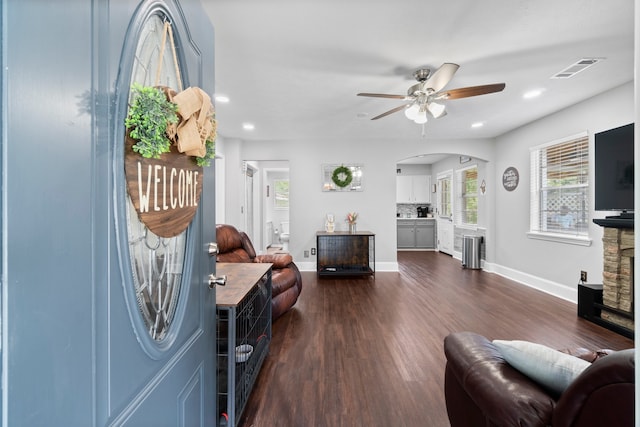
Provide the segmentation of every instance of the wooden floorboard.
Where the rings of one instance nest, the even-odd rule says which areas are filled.
[[[303,291],[296,306],[273,323],[273,338],[270,351],[245,409],[240,425],[256,427],[281,426],[449,426],[443,392],[445,358],[443,351],[443,340],[447,334],[457,331],[473,331],[493,339],[518,339],[536,342],[560,349],[577,347],[621,349],[633,347],[633,341],[578,317],[575,304],[559,299],[488,272],[461,268],[460,261],[438,252],[398,252],[399,272],[377,272],[373,278],[317,278],[314,272],[303,272]]]

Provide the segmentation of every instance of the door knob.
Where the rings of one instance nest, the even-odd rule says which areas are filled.
[[[210,256],[213,256],[218,255],[219,251],[218,246],[216,242],[210,242],[208,248],[208,252]]]
[[[227,281],[227,277],[228,276],[224,275],[220,277],[216,277],[214,274],[210,274],[208,280],[209,278],[209,288],[212,289],[216,286],[215,285],[225,286]]]

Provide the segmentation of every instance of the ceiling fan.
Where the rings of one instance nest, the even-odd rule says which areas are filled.
[[[468,87],[448,90],[442,90],[449,82],[460,66],[452,63],[445,63],[432,74],[430,69],[426,68],[419,69],[412,74],[418,82],[409,88],[406,95],[401,95],[370,93],[358,93],[357,96],[382,98],[401,99],[409,102],[394,108],[370,119],[376,120],[402,110],[409,119],[419,124],[427,123],[427,112],[434,118],[443,117],[446,113],[444,105],[435,101],[442,101],[469,97],[493,93],[502,91],[506,85],[502,83]]]

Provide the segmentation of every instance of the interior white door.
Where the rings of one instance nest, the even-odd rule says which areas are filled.
[[[436,216],[437,228],[437,234],[438,238],[437,243],[438,251],[453,255],[454,243],[453,211],[452,207],[453,197],[452,179],[453,175],[452,170],[437,175],[437,212]]]

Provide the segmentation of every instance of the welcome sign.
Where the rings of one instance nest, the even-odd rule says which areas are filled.
[[[163,153],[159,159],[145,158],[134,152],[132,148],[136,141],[127,134],[125,152],[125,172],[128,192],[140,220],[156,235],[167,238],[176,236],[183,232],[190,224],[197,210],[202,190],[203,168],[197,165],[193,157],[178,152],[177,148],[172,144],[170,153]]]

